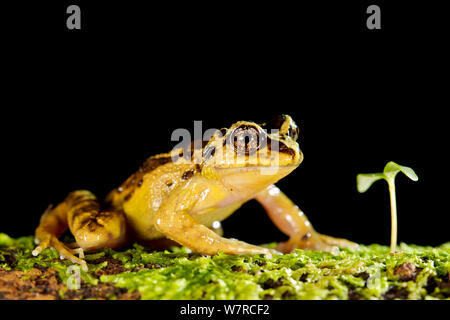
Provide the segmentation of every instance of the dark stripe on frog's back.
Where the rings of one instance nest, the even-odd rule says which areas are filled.
[[[144,176],[145,175],[168,163],[172,163],[172,156],[163,157],[159,157],[155,156],[147,159],[139,169],[132,175],[118,188],[114,190],[117,197],[123,201],[126,201],[130,199],[136,189],[142,185]]]
[[[147,159],[139,169],[137,172],[132,175],[118,188],[112,192],[113,196],[108,198],[109,205],[116,205],[124,201],[128,201],[133,195],[135,190],[142,185],[144,175],[149,173],[164,165],[172,162],[172,156],[170,153],[165,156],[154,156]],[[193,141],[185,147],[182,147],[178,156],[186,158],[186,153],[189,152],[192,160],[196,149],[196,143]],[[188,180],[196,173],[201,171],[201,167],[197,164],[193,169],[185,172],[181,178],[184,180]],[[208,142],[202,141],[201,146],[202,150]],[[168,186],[173,184],[173,182],[168,182]]]
[[[162,157],[160,158],[152,157],[146,160],[143,165],[139,168],[138,172],[147,173],[153,171],[159,167],[165,164],[172,162],[172,158],[173,157],[170,156],[166,157]]]
[[[188,180],[192,178],[196,173],[200,173],[202,171],[202,167],[200,165],[196,164],[193,169],[188,170],[184,172],[181,178],[183,181]]]

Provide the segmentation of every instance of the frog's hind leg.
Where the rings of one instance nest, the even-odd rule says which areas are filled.
[[[107,247],[114,248],[122,246],[126,240],[126,225],[125,218],[122,212],[118,211],[101,211],[100,206],[95,196],[90,191],[76,191],[69,194],[67,198],[55,208],[47,210],[43,215],[39,226],[36,231],[36,238],[40,245],[33,251],[33,255],[37,255],[47,247],[52,247],[58,251],[62,257],[70,260],[81,265],[86,269],[86,263],[81,259],[84,255],[84,250],[94,250]],[[68,227],[76,240],[76,244],[64,244],[57,239]],[[79,254],[80,258],[74,255]]]
[[[311,249],[332,252],[336,251],[338,247],[351,247],[356,248],[357,244],[344,239],[339,239],[319,234],[314,229],[312,225],[303,212],[284,194],[274,185],[257,195],[255,199],[265,208],[269,216],[277,227],[284,233],[290,237],[289,241],[279,244],[278,249],[286,254],[296,249]]]
[[[123,212],[116,210],[110,210],[104,211],[100,210],[100,206],[95,196],[88,191],[77,191],[73,196],[72,202],[68,212],[68,225],[72,234],[74,235],[76,242],[80,248],[90,251],[105,247],[112,248],[117,248],[124,245],[126,241],[126,233],[127,231],[125,218]]]
[[[58,240],[58,237],[62,235],[67,228],[67,224],[66,203],[63,202],[55,208],[49,207],[44,213],[41,218],[40,224],[35,233],[35,242],[39,245],[31,252],[35,256],[39,255],[44,249],[49,247],[54,248],[60,254],[61,258],[65,258],[73,262],[81,265],[84,270],[87,270],[86,262],[81,259],[85,256],[77,250],[69,247]],[[76,253],[80,253],[80,257],[75,256]]]

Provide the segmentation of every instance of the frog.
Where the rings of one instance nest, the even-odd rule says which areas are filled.
[[[59,205],[48,207],[42,215],[35,233],[36,248],[31,252],[35,257],[48,247],[57,251],[62,259],[67,259],[87,270],[84,254],[104,248],[119,249],[136,242],[158,248],[173,245],[183,246],[202,255],[211,256],[219,254],[240,255],[263,255],[286,254],[298,249],[307,249],[334,252],[341,247],[358,247],[354,242],[321,234],[316,231],[303,211],[275,185],[299,167],[305,158],[298,142],[300,130],[290,115],[281,115],[261,124],[251,121],[237,121],[229,127],[218,130],[206,141],[195,141],[186,146],[174,149],[170,152],[150,157],[124,182],[108,194],[102,204],[92,192],[85,190],[72,191]],[[221,223],[250,200],[255,200],[261,204],[276,227],[290,238],[280,243],[273,249],[223,237]],[[65,243],[59,239],[68,229],[76,242]],[[252,228],[257,228],[257,218]]]

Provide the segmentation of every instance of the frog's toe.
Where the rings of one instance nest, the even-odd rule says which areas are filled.
[[[82,248],[72,249],[71,249],[67,247],[61,242],[58,239],[54,238],[51,244],[54,249],[57,250],[60,255],[60,258],[69,260],[74,263],[81,265],[82,269],[87,272],[88,268],[86,262],[81,258],[84,258],[84,252]],[[73,254],[79,254],[79,257],[77,257]]]
[[[326,243],[318,234],[314,233],[308,233],[307,235],[302,237],[298,236],[290,237],[289,241],[282,243],[278,243],[277,250],[287,254],[292,252],[296,249],[305,249],[321,251],[329,252],[334,253],[339,252],[338,246],[334,243]]]
[[[286,241],[288,242],[283,242],[278,244],[276,250],[278,252],[280,252],[286,254],[293,252],[294,250],[299,248],[299,246],[293,241]]]
[[[32,255],[34,256],[38,256],[41,252],[50,246],[51,239],[51,235],[49,235],[44,238],[40,240],[36,239],[35,238],[35,242],[38,242],[38,246],[32,251]]]
[[[344,248],[357,249],[360,247],[357,243],[344,239],[336,238],[333,237],[320,234],[319,236],[322,242],[329,246],[336,246]]]
[[[267,253],[265,253],[265,257],[268,259],[273,259],[275,255],[276,256],[283,255],[283,253],[282,252],[275,249],[269,249]]]
[[[75,255],[76,254],[80,257],[78,258],[84,259],[84,249],[79,246],[76,242],[71,242],[73,243],[64,243],[64,246],[69,249],[70,252]]]
[[[72,249],[68,247],[60,241],[54,236],[50,235],[42,239],[39,244],[32,252],[33,256],[38,256],[45,248],[51,247],[55,249],[60,255],[60,259],[67,259],[74,263],[81,265],[82,269],[87,272],[87,263],[83,260],[84,256],[84,252],[82,248],[78,248]],[[79,257],[76,257],[75,254],[79,254]]]
[[[84,250],[81,248],[76,248],[69,251],[73,252],[71,253],[74,254],[78,254],[79,258],[84,259]]]

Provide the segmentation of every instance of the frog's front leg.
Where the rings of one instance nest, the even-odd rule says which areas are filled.
[[[204,197],[204,193],[200,190],[193,188],[181,188],[174,191],[159,209],[154,216],[154,222],[158,231],[162,233],[168,238],[196,252],[207,255],[214,255],[220,252],[227,254],[239,255],[252,254],[261,254],[270,255],[278,252],[277,251],[256,246],[236,240],[223,238],[217,233],[195,220],[190,214],[198,201]]]
[[[273,185],[257,195],[255,199],[263,206],[274,223],[281,231],[290,237],[289,241],[279,244],[278,250],[287,254],[297,248],[302,249],[311,249],[331,252],[336,246],[345,247],[357,247],[357,244],[344,239],[339,239],[319,234],[314,229],[312,225],[303,212],[283,193],[275,186]]]

